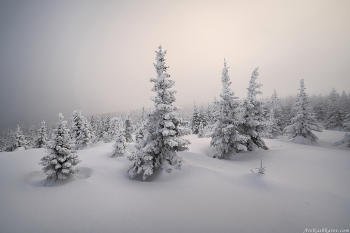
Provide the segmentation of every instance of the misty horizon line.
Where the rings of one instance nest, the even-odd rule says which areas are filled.
[[[96,117],[112,116],[117,117],[121,117],[128,112],[132,115],[141,114],[143,108],[145,113],[147,113],[149,109],[153,109],[155,106],[141,106],[143,107],[126,110],[116,111],[103,112],[83,115],[87,118]],[[39,126],[43,120],[48,125],[54,125],[58,122],[52,119],[57,118],[58,114],[62,113],[62,111],[58,111],[55,117],[51,116],[51,120],[46,119],[46,120],[43,119],[36,122],[38,123],[27,123],[23,122],[4,127],[0,129],[1,134],[8,130],[19,126],[24,129],[29,129],[33,126]],[[173,104],[179,109],[179,113],[185,112],[189,112],[193,111],[194,102],[198,108],[202,106],[205,108],[209,107],[212,108],[216,96],[215,94],[212,101],[207,103],[201,102],[194,100],[191,104],[187,104],[184,106],[180,106]],[[332,88],[329,94],[325,95],[312,93],[311,95],[306,93],[309,98],[318,98],[320,97],[324,98],[330,95],[331,91],[334,89],[339,96],[343,91],[350,99],[350,90],[347,95],[346,90],[342,90],[342,92],[338,92],[335,88]],[[283,96],[279,96],[278,91],[276,91],[277,95],[279,101],[285,101],[289,100],[296,101],[298,95],[298,91],[296,91],[295,95],[290,94]],[[272,95],[270,96],[259,96],[258,100],[262,101],[266,101],[270,100]],[[64,118],[67,122],[71,122],[71,117],[66,117]],[[244,101],[245,97],[242,98],[237,96],[239,101]],[[70,112],[77,110],[81,110],[78,107]],[[221,97],[219,93],[217,100]],[[176,100],[173,102],[176,103]],[[68,114],[62,115],[64,116]]]

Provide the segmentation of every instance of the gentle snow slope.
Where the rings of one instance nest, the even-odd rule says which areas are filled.
[[[192,143],[189,151],[179,153],[185,162],[182,169],[169,174],[164,171],[158,172],[154,178],[145,182],[129,179],[126,173],[131,163],[124,157],[110,158],[113,143],[99,143],[92,147],[77,152],[82,161],[78,166],[81,170],[77,177],[63,182],[58,182],[53,186],[43,186],[44,175],[38,162],[46,154],[44,149],[0,153],[0,233],[31,232],[42,233],[69,232],[148,232],[152,233],[181,232],[260,232],[304,232],[305,228],[350,229],[350,187],[349,183],[350,171],[350,150],[343,147],[330,147],[330,143],[342,139],[344,132],[325,131],[316,135],[320,137],[320,146],[310,146],[291,143],[285,138],[264,141],[271,150],[267,151],[258,150],[234,155],[231,160],[221,160],[210,158],[211,149],[209,145],[210,139],[198,139],[194,134],[188,137]],[[261,157],[266,168],[266,175],[252,174],[250,170],[257,171]]]

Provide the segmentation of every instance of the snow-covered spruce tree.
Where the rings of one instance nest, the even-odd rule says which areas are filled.
[[[101,134],[102,140],[106,143],[110,142],[109,132],[110,122],[110,117],[108,114],[107,116],[103,118],[103,126]]]
[[[114,139],[116,142],[113,146],[115,149],[112,155],[112,157],[120,156],[124,156],[123,155],[125,151],[126,145],[127,147],[127,142],[125,136],[126,135],[122,120],[121,118],[117,121],[119,124],[119,125],[117,133]]]
[[[38,133],[34,140],[33,145],[36,148],[44,148],[46,145],[48,141],[47,126],[46,128],[45,121],[43,121],[42,120],[40,130],[39,128]]]
[[[71,119],[72,120],[71,127],[71,131],[70,129],[71,135],[71,137],[74,143],[76,143],[76,140],[80,134],[82,125],[83,123],[83,117],[80,110],[74,110],[73,113],[73,115]]]
[[[327,129],[336,129],[340,130],[342,127],[343,122],[344,118],[344,113],[342,108],[341,105],[340,99],[336,99],[338,100],[329,100],[328,107],[328,111],[326,115],[324,126]]]
[[[140,124],[137,128],[135,132],[135,134],[136,142],[139,143],[143,140],[147,126],[148,121],[147,120],[152,112],[150,108],[147,116],[144,112],[142,115],[142,118],[140,122]]]
[[[279,109],[278,106],[277,98],[277,94],[276,90],[274,90],[274,94],[271,96],[271,100],[266,103],[265,105],[267,106],[266,111],[266,115],[265,117],[267,121],[266,127],[264,133],[264,137],[271,138],[276,138],[277,136],[282,134],[282,132],[279,125],[279,121],[277,117],[276,116]]]
[[[88,130],[90,135],[90,143],[95,143],[96,138],[95,134],[96,132],[92,123],[91,124],[91,120],[92,119],[88,120],[85,118],[87,125]]]
[[[103,120],[99,115],[96,119],[96,129],[95,138],[94,142],[96,143],[102,139],[103,138],[104,126]]]
[[[297,111],[296,116],[291,119],[291,124],[285,128],[285,131],[291,140],[292,139],[297,142],[300,140],[295,138],[302,137],[306,139],[309,139],[311,143],[315,143],[318,138],[312,131],[322,132],[318,126],[317,121],[313,115],[312,109],[309,105],[309,101],[308,96],[305,92],[305,87],[303,78],[300,82],[300,91],[297,102],[295,104],[295,108]]]
[[[90,133],[89,126],[89,124],[86,118],[84,117],[82,117],[83,122],[79,130],[81,130],[80,131],[78,135],[80,135],[76,138],[75,142],[76,146],[75,149],[80,149],[80,150],[89,145],[92,141],[91,142],[92,137]]]
[[[321,95],[320,94],[313,108],[314,113],[315,113],[317,121],[318,120],[324,120],[326,116],[327,105],[325,101],[323,96]]]
[[[193,134],[198,134],[198,132],[200,121],[200,117],[198,109],[194,101],[193,115],[192,113],[191,124],[191,129]]]
[[[348,134],[345,134],[343,139],[334,143],[333,146],[337,146],[342,144],[347,143],[346,147],[350,147],[350,133],[346,133]],[[350,131],[350,113],[348,114],[347,114],[343,124],[344,128],[345,126],[344,130],[346,131]]]
[[[257,67],[252,73],[251,79],[249,82],[249,87],[247,88],[248,92],[247,98],[244,100],[243,105],[244,112],[243,117],[244,122],[243,125],[243,130],[244,134],[249,136],[249,140],[248,140],[246,145],[249,151],[251,151],[255,145],[265,150],[269,150],[265,143],[261,137],[266,126],[266,119],[264,118],[264,114],[262,101],[257,100],[256,95],[262,93],[259,89],[263,84],[258,84],[254,81],[258,78],[259,72]]]
[[[110,125],[110,118],[111,120],[110,115],[106,115],[108,116],[104,117],[103,122],[103,127],[104,125],[103,131],[108,133]]]
[[[205,136],[204,133],[204,127],[202,122],[200,122],[199,128],[197,136],[199,138],[203,138]]]
[[[28,149],[29,147],[28,142],[25,137],[25,136],[22,131],[19,125],[18,124],[17,129],[15,132],[15,148],[22,147],[25,149]]]
[[[212,111],[208,102],[207,108],[205,113],[207,117],[207,125],[209,125],[211,121],[212,117]]]
[[[150,98],[155,104],[155,110],[148,116],[144,139],[136,145],[136,149],[129,158],[133,163],[132,167],[129,170],[129,176],[133,177],[138,174],[143,174],[143,179],[145,179],[153,174],[154,169],[165,168],[169,173],[172,169],[166,167],[170,166],[179,169],[182,162],[181,158],[177,156],[176,152],[183,151],[188,149],[187,145],[190,144],[189,140],[181,138],[181,136],[189,134],[191,130],[180,127],[182,119],[179,116],[177,107],[173,106],[175,99],[174,94],[177,92],[169,89],[173,86],[175,82],[169,79],[170,75],[166,73],[168,67],[166,66],[164,57],[166,53],[162,51],[162,47],[159,45],[159,51],[156,51],[156,64],[154,64],[157,73],[157,77],[149,80],[154,83],[152,91],[156,92],[156,96]]]
[[[128,112],[127,111],[124,124],[125,126],[125,137],[127,142],[133,142],[132,134],[134,127],[133,122],[130,116],[130,113]]]
[[[228,73],[228,67],[226,67],[226,62],[224,59],[224,66],[221,78],[223,87],[220,95],[221,99],[218,101],[216,101],[216,110],[214,113],[214,117],[217,121],[211,126],[212,132],[210,136],[212,139],[209,145],[214,147],[214,158],[223,158],[231,153],[235,153],[241,151],[246,151],[247,149],[246,144],[249,138],[244,135],[240,133],[243,122],[240,117],[239,101],[237,99],[234,95],[234,93],[229,87],[231,83]]]
[[[112,117],[110,121],[110,126],[108,130],[109,140],[110,141],[114,140],[115,136],[117,135],[118,131],[119,124],[118,117]]]
[[[5,136],[5,145],[2,149],[3,151],[7,151],[8,152],[13,151],[16,147],[16,141],[15,134],[10,130],[12,129],[8,129],[8,130]]]
[[[350,100],[346,94],[344,90],[342,93],[339,101],[340,101],[341,108],[343,113],[343,118],[345,119],[347,114],[350,113]]]
[[[210,115],[210,120],[208,124],[208,126],[212,125],[218,120],[215,117],[215,112],[219,111],[218,110],[218,101],[216,100],[216,96],[214,96],[213,104]]]
[[[204,108],[204,107],[203,103],[202,103],[199,114],[200,123],[202,123],[202,125],[204,128],[207,124],[208,126],[208,117]]]
[[[91,143],[92,136],[91,136],[89,128],[91,128],[90,127],[86,118],[81,115],[81,111],[76,109],[73,113],[71,131],[71,135],[72,139],[75,144],[75,149],[82,149]]]
[[[29,148],[33,148],[34,147],[35,149],[34,142],[36,138],[37,134],[36,126],[35,125],[31,125],[31,126],[28,131],[27,133],[23,133],[26,135],[26,139],[28,142],[28,146]]]
[[[294,107],[296,100],[290,96],[285,98],[284,98],[281,105],[281,114],[279,119],[282,132],[283,130],[284,132],[285,127],[291,124],[291,120],[294,116]]]
[[[59,120],[56,125],[56,129],[53,130],[52,137],[51,141],[47,144],[47,151],[49,154],[45,155],[41,160],[40,165],[44,166],[42,169],[47,176],[47,180],[66,179],[70,174],[74,174],[79,171],[74,167],[81,161],[78,159],[77,152],[73,150],[75,145],[70,136],[70,130],[66,127],[67,121],[63,121],[63,116],[60,112],[59,116]]]

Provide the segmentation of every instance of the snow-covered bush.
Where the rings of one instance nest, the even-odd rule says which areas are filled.
[[[247,88],[248,92],[247,98],[244,100],[243,105],[244,110],[243,119],[244,120],[243,125],[243,130],[244,134],[250,136],[246,144],[248,150],[252,151],[254,145],[268,151],[268,148],[265,143],[261,137],[266,127],[266,120],[264,117],[264,113],[262,101],[257,100],[256,95],[258,94],[262,94],[261,90],[256,90],[262,86],[262,84],[258,84],[254,81],[258,78],[259,72],[257,67],[253,72],[249,83],[249,87]]]
[[[169,89],[173,86],[175,82],[169,79],[170,75],[166,73],[168,67],[165,64],[165,58],[166,50],[164,53],[161,46],[159,46],[159,51],[156,51],[156,64],[154,64],[157,73],[157,77],[149,80],[154,83],[152,91],[156,92],[156,96],[151,98],[155,105],[155,109],[147,118],[147,125],[144,137],[142,141],[136,145],[136,149],[129,158],[133,163],[129,171],[129,176],[133,177],[138,174],[143,174],[143,179],[145,179],[153,174],[154,170],[160,168],[169,166],[178,169],[181,167],[182,159],[177,156],[176,152],[183,151],[188,149],[187,145],[190,144],[189,140],[180,137],[190,133],[190,130],[180,127],[182,121],[178,113],[178,108],[172,104],[175,100],[174,94],[177,92]],[[170,168],[166,170],[170,172]]]
[[[287,126],[285,130],[290,139],[297,143],[307,144],[307,141],[302,138],[309,139],[311,143],[315,143],[318,138],[312,131],[322,132],[317,124],[315,117],[313,116],[311,107],[309,105],[309,101],[308,96],[305,92],[305,87],[303,78],[300,82],[300,92],[298,96],[298,100],[295,105],[296,111],[297,111],[296,116],[291,119],[291,125]]]
[[[47,151],[49,154],[45,155],[41,160],[40,165],[44,166],[42,170],[44,171],[47,176],[48,180],[66,179],[70,174],[76,174],[79,170],[74,167],[81,161],[78,159],[77,152],[73,150],[75,145],[70,136],[70,130],[66,127],[67,121],[63,121],[63,116],[60,112],[59,116],[59,120],[56,125],[56,129],[53,130],[52,137],[51,141],[47,144]]]
[[[229,87],[231,83],[228,73],[228,67],[226,67],[226,62],[224,59],[224,67],[222,73],[222,78],[221,78],[223,87],[222,92],[220,95],[221,99],[220,101],[216,101],[216,110],[214,113],[214,117],[216,120],[211,128],[212,132],[210,136],[212,139],[209,145],[214,147],[214,153],[213,157],[222,158],[226,155],[230,153],[234,153],[247,150],[246,144],[249,138],[246,136],[240,133],[241,127],[243,123],[240,117],[239,103],[233,92]]]

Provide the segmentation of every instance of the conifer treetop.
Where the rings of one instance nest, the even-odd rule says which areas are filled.
[[[166,73],[167,67],[168,68],[165,64],[165,58],[166,51],[163,52],[161,46],[159,46],[159,51],[156,51],[156,59],[157,63],[154,66],[156,70],[157,74],[157,78],[151,78],[150,81],[155,83],[152,89],[152,91],[153,91],[157,93],[157,95],[150,98],[155,104],[156,108],[160,110],[171,111],[173,111],[177,109],[177,108],[171,105],[175,100],[174,94],[177,92],[174,90],[167,90],[169,89],[173,86],[175,82],[173,80],[167,79],[171,76],[170,75]]]
[[[225,95],[228,94],[231,96],[234,95],[234,94],[229,87],[232,82],[230,82],[230,78],[228,74],[228,68],[226,64],[228,63],[226,61],[224,57],[224,67],[222,73],[222,78],[221,76],[223,88],[222,89],[221,97],[224,98],[225,98]]]
[[[252,73],[251,80],[249,82],[248,93],[248,100],[250,100],[255,99],[257,94],[261,94],[263,93],[259,90],[256,90],[262,86],[262,84],[258,84],[254,81],[258,78],[259,74],[258,71],[259,67],[256,67]]]

